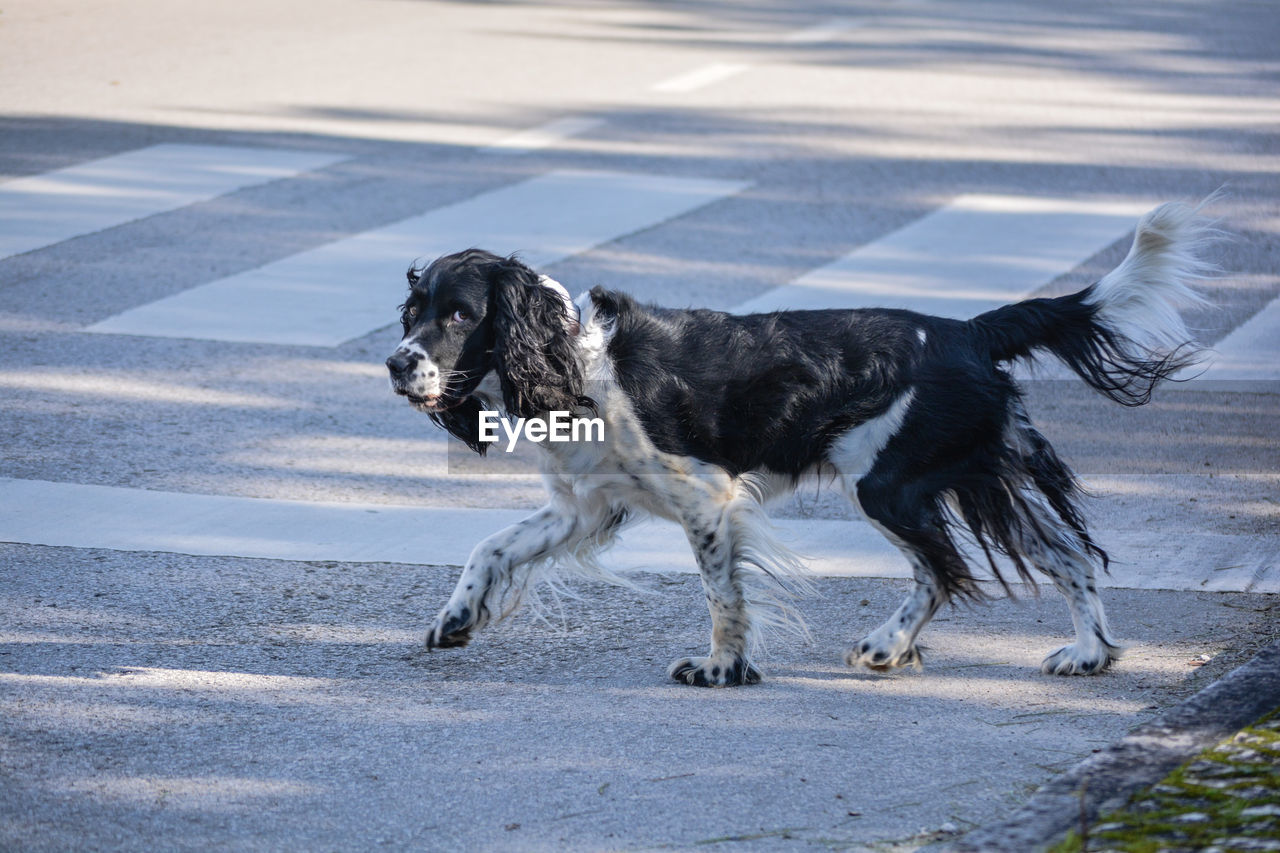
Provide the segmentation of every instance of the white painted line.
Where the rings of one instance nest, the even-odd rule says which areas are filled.
[[[171,493],[90,485],[0,478],[0,541],[42,545],[293,560],[327,560],[461,566],[479,540],[527,515],[527,511],[431,508],[355,503],[324,503]],[[1107,535],[1107,546],[1119,560],[1102,584],[1125,588],[1280,592],[1280,573],[1274,537],[1245,537],[1188,531],[1171,538],[1163,531],[1141,529]],[[910,577],[907,563],[881,535],[861,521],[783,520],[775,523],[779,538],[798,553],[815,575],[844,577]],[[644,522],[625,532],[606,558],[611,567],[693,572],[696,567],[682,531],[667,522]]]
[[[478,540],[472,536],[482,528],[481,517],[499,528],[528,514],[517,511],[432,510],[365,504],[319,503],[163,492],[91,485],[0,479],[0,540],[44,545],[302,560],[343,560],[461,565]]]
[[[1216,354],[1208,369],[1198,377],[1197,381],[1226,380],[1280,381],[1280,297],[1269,302],[1263,309],[1233,331],[1214,348]],[[1194,387],[1195,382],[1185,384]]]
[[[392,323],[395,305],[404,296],[404,272],[410,263],[477,245],[502,254],[517,252],[532,266],[547,265],[616,238],[649,227],[749,187],[749,183],[614,172],[556,171],[275,262],[266,266],[212,282],[127,311],[89,327],[91,332],[331,347]]]
[[[515,510],[428,508],[377,504],[327,503],[162,492],[103,486],[0,478],[0,541],[45,545],[300,560],[333,560],[462,566],[477,542],[492,533],[527,516],[529,511]],[[806,554],[846,564],[853,558],[862,566],[908,575],[906,565],[884,539],[863,523],[791,522],[783,535],[804,545]],[[614,556],[618,565],[685,571],[697,571],[684,535],[672,523],[656,522],[639,525],[626,533]]]
[[[784,38],[784,42],[792,44],[812,44],[825,42],[833,40],[849,30],[859,26],[858,22],[842,18],[835,18],[803,29],[791,32]]]
[[[605,119],[589,116],[574,116],[551,121],[541,126],[514,134],[479,150],[490,153],[501,153],[520,154],[551,147],[566,139],[583,133],[605,124]]]
[[[1148,205],[1015,196],[967,195],[876,241],[736,308],[743,313],[795,309],[887,307],[904,308],[948,317],[967,318],[1018,299],[1072,268],[1132,230]]]
[[[713,63],[656,83],[651,87],[652,91],[668,93],[688,93],[717,83],[744,72],[750,68],[748,64],[732,63]]]
[[[263,148],[174,144],[162,144],[0,184],[0,259],[212,198],[240,189],[331,165],[348,157],[329,153]]]

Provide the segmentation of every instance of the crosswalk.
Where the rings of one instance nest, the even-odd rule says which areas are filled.
[[[1272,301],[1251,318],[1239,326],[1217,344],[1213,361],[1197,381],[1280,382],[1280,298]]]
[[[126,310],[86,327],[89,333],[331,348],[387,325],[389,307],[401,296],[403,270],[411,262],[476,244],[503,253],[518,251],[534,267],[549,265],[644,229],[674,223],[695,209],[751,191],[750,181],[639,173],[556,169],[436,209]],[[523,514],[513,509],[474,510],[317,503],[174,493],[0,478],[0,541],[69,546],[288,559],[329,559],[460,564],[476,540]],[[963,195],[908,225],[739,305],[741,312],[791,308],[891,306],[962,318],[1024,296],[1126,236],[1154,200],[1100,202],[1073,198]],[[0,184],[0,260],[269,181],[288,180],[344,160],[333,153],[223,146],[159,145],[43,175]],[[1243,547],[1237,538],[1198,532],[1179,537],[1180,554],[1197,553],[1196,561],[1160,558],[1170,543],[1151,540],[1139,525],[1126,534],[1147,557],[1130,572],[1122,568],[1109,582],[1119,586],[1280,591],[1274,550],[1265,540]],[[903,577],[907,570],[895,551],[867,525],[810,520],[781,522],[782,533],[824,574]],[[1280,380],[1280,304],[1277,300],[1239,327],[1219,345],[1220,360],[1203,379]],[[633,531],[623,562],[692,570],[683,537],[657,523]],[[484,151],[513,154],[537,150],[600,127],[601,120],[572,116],[499,141]],[[61,388],[56,371],[44,371],[38,387]],[[29,378],[14,373],[6,387],[30,387]],[[448,539],[404,532],[449,529]],[[1191,575],[1170,568],[1190,565]]]
[[[316,170],[346,159],[345,155],[284,149],[178,144],[162,144],[31,177],[0,183],[0,259],[42,248],[72,238],[224,195],[235,190]]]
[[[1070,199],[965,194],[901,229],[738,307],[744,313],[789,309],[891,307],[964,319],[1026,296],[1031,290],[1065,273],[1127,233],[1151,204],[1082,201]]]
[[[746,188],[743,182],[621,173],[559,170],[555,171],[305,252],[253,270],[196,287],[103,320],[87,328],[91,332],[277,344],[334,346],[386,325],[389,309],[403,295],[403,272],[414,258],[426,259],[475,245],[503,254],[519,251],[527,264],[545,266],[609,240],[661,222]]]

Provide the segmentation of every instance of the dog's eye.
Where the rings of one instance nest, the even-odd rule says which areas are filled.
[[[406,309],[406,316],[410,319],[414,319],[418,316],[419,310],[416,306],[411,306]]]
[[[451,322],[458,323],[468,322],[471,318],[471,315],[465,311],[460,309],[455,311],[451,316]]]

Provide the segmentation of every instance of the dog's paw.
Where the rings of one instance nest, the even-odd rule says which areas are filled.
[[[676,661],[669,667],[668,674],[670,678],[680,683],[703,687],[721,687],[760,683],[761,673],[746,660],[738,655],[721,658],[714,657],[700,658],[683,658]]]
[[[1105,671],[1119,656],[1118,650],[1107,646],[1096,646],[1082,649],[1079,643],[1073,643],[1056,650],[1045,658],[1041,665],[1041,671],[1046,674],[1059,675],[1093,675]]]
[[[918,646],[913,643],[901,649],[896,649],[879,645],[873,638],[869,637],[860,642],[857,647],[848,650],[844,658],[845,664],[851,667],[862,666],[877,672],[884,672],[909,666],[918,669],[922,669],[922,657]]]
[[[474,624],[474,619],[470,608],[465,606],[454,612],[447,608],[439,615],[426,637],[425,645],[428,650],[436,648],[448,648],[465,646],[469,641]]]

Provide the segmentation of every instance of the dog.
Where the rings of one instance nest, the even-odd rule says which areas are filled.
[[[996,555],[1026,581],[1043,572],[1068,601],[1076,639],[1044,658],[1042,671],[1060,675],[1101,673],[1122,651],[1109,629],[1094,577],[1108,557],[1086,529],[1078,480],[1030,420],[1012,366],[1052,354],[1092,388],[1126,407],[1147,403],[1156,384],[1198,362],[1206,351],[1189,334],[1178,309],[1206,303],[1193,284],[1209,270],[1199,254],[1211,231],[1193,206],[1170,202],[1148,213],[1138,224],[1131,249],[1118,267],[1078,293],[1016,302],[962,321],[891,309],[783,311],[739,316],[712,310],[659,308],[597,286],[573,302],[562,285],[512,258],[472,248],[408,270],[409,294],[401,308],[403,338],[387,362],[392,389],[477,453],[488,450],[479,422],[487,410],[536,421],[555,411],[594,415],[604,422],[603,441],[544,442],[538,455],[549,500],[543,509],[478,543],[426,638],[427,649],[463,646],[476,631],[514,611],[542,570],[555,565],[599,570],[593,558],[634,517],[655,516],[679,522],[695,554],[711,618],[710,654],[677,659],[667,671],[672,680],[698,686],[750,685],[762,677],[752,660],[753,641],[762,625],[785,621],[786,596],[770,594],[771,577],[784,585],[801,570],[795,557],[772,537],[763,505],[812,477],[827,478],[907,558],[915,584],[895,613],[846,652],[845,663],[881,671],[921,664],[916,637],[945,602],[986,597],[959,543],[976,542],[995,578],[1009,590]]]

